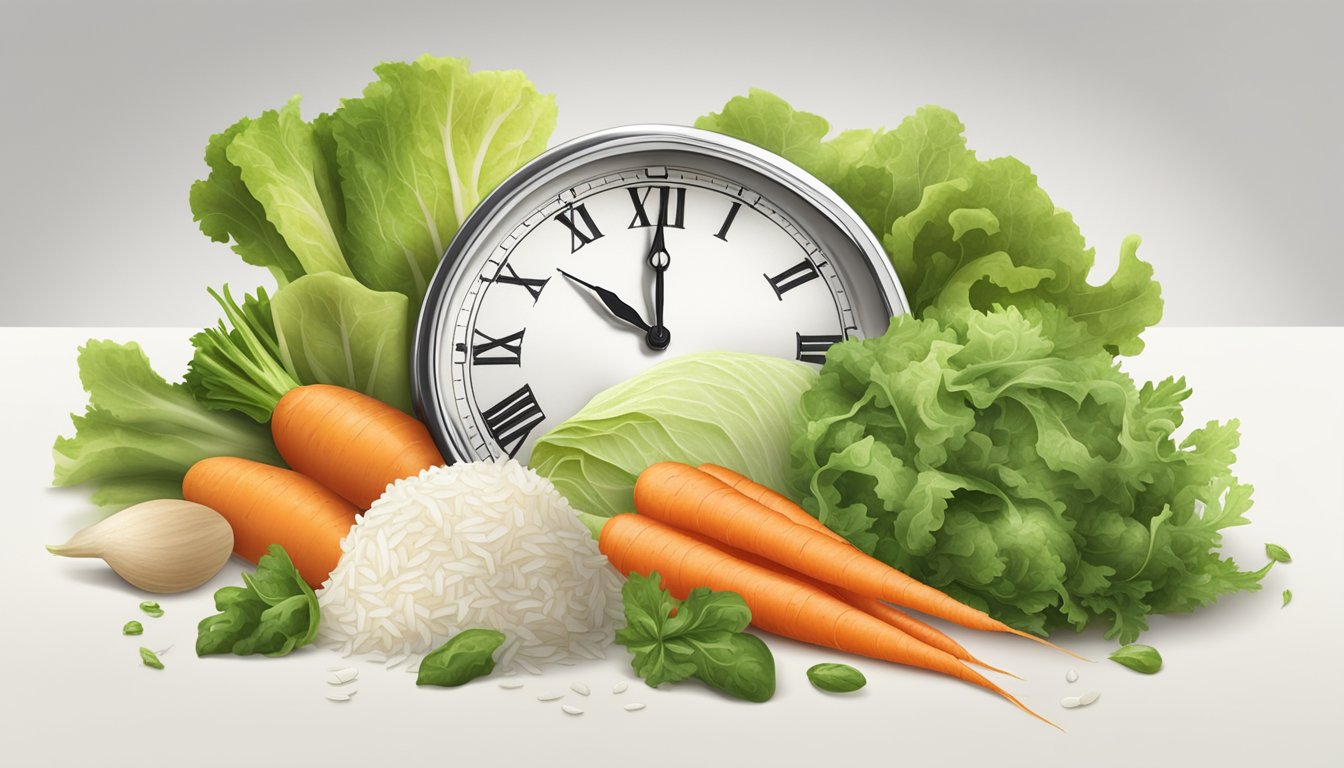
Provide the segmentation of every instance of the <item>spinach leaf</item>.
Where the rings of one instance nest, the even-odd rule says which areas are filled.
[[[1157,650],[1151,646],[1140,644],[1131,644],[1120,647],[1108,657],[1124,666],[1141,673],[1150,674],[1158,672],[1162,666],[1162,658]]]
[[[224,587],[215,593],[215,605],[219,613],[199,622],[196,649],[198,656],[227,653],[239,655],[264,654],[270,656],[282,656],[311,642],[316,634],[320,618],[320,611],[316,596],[298,573],[282,546],[273,544],[260,559],[255,572],[242,574],[246,587]]]
[[[817,688],[824,691],[836,693],[847,693],[859,690],[866,685],[866,677],[857,669],[848,665],[836,663],[821,663],[807,669],[807,676],[810,682]]]
[[[141,635],[143,632],[143,626],[140,622],[132,620],[125,624],[122,631],[124,635]]]
[[[495,630],[476,628],[462,631],[426,656],[421,662],[418,670],[416,684],[455,687],[491,673],[496,665],[492,654],[505,642],[505,635]]]
[[[157,602],[150,601],[140,602],[139,607],[143,612],[149,616],[157,618],[163,616],[164,612]]]
[[[656,570],[647,577],[632,572],[622,590],[627,625],[616,632],[616,642],[626,647],[632,655],[632,669],[653,688],[665,682],[677,682],[693,677],[731,696],[753,702],[764,702],[775,692],[774,659],[767,646],[758,638],[743,632],[750,622],[750,610],[739,594],[725,591],[713,592],[704,586],[691,591],[684,603],[674,598],[660,586],[660,578]]]
[[[1270,543],[1266,543],[1265,548],[1266,554],[1271,561],[1281,563],[1291,563],[1292,559],[1289,553],[1282,547],[1278,545]]]
[[[1291,590],[1285,589],[1282,594],[1282,603],[1281,607],[1286,607],[1292,600],[1293,596]]]

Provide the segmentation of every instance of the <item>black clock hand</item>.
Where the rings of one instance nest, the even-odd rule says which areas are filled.
[[[558,272],[570,280],[591,290],[613,316],[647,333],[652,330],[636,310],[621,299],[614,293],[606,289],[594,285],[567,273],[563,270],[557,269]]]
[[[646,340],[650,348],[656,351],[666,349],[670,342],[670,333],[664,324],[664,274],[670,263],[670,255],[666,248],[664,238],[664,228],[667,212],[667,195],[664,194],[659,214],[654,238],[648,257],[648,263],[654,271],[654,286],[655,302],[653,327],[648,330]]]

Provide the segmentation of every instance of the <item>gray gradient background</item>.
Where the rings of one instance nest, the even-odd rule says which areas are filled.
[[[271,280],[198,232],[187,206],[187,188],[205,172],[201,154],[209,134],[302,92],[309,116],[361,91],[375,62],[430,53],[469,57],[477,68],[521,68],[560,104],[555,142],[611,125],[649,121],[687,123],[752,86],[770,89],[842,128],[893,125],[920,104],[937,103],[958,111],[980,156],[1014,154],[1031,165],[1057,204],[1072,212],[1098,253],[1098,277],[1110,274],[1123,235],[1139,232],[1168,299],[1165,325],[1344,325],[1339,238],[1342,118],[1338,35],[1344,28],[1344,3],[988,2],[592,3],[382,2],[378,3],[130,2],[78,4],[0,1],[0,325],[181,326],[211,323],[217,312],[203,288],[227,282],[245,289]]]

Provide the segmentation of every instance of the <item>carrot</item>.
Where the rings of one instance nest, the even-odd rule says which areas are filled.
[[[938,672],[993,691],[1035,717],[1046,721],[1003,689],[943,651],[928,646],[876,618],[803,581],[735,557],[684,532],[643,515],[626,513],[612,516],[600,531],[599,548],[622,574],[658,572],[671,595],[684,599],[694,587],[733,591],[742,597],[751,611],[751,623],[761,629],[782,636],[844,652]]]
[[[813,580],[792,571],[786,571],[788,575],[801,578],[829,592],[843,601],[880,619],[922,642],[945,652],[962,661],[1014,677],[1018,676],[979,660],[952,638],[934,627],[884,602]],[[699,470],[720,480],[748,498],[797,523],[818,531],[846,544],[850,543],[786,497],[730,469],[712,464],[699,465]],[[739,559],[752,559],[750,553],[728,550]],[[756,563],[780,570],[781,568],[761,559]]]
[[[390,483],[445,462],[424,425],[413,417],[362,393],[336,386],[319,384],[299,387],[286,392],[273,411],[271,422],[273,439],[282,458],[294,469],[314,479],[361,509],[367,509],[385,490]]]
[[[672,461],[654,464],[640,474],[633,491],[636,511],[682,529],[703,533],[714,540],[760,555],[768,560],[821,581],[858,594],[890,602],[970,628],[1019,635],[1080,658],[1080,656],[1033,635],[1011,627],[924,584],[844,543],[811,527],[784,519],[778,513],[748,498],[716,478],[690,466]]]
[[[183,481],[183,498],[215,510],[229,522],[234,534],[234,553],[255,564],[272,543],[283,546],[304,580],[316,589],[327,579],[342,554],[340,543],[354,523],[358,509],[309,477],[299,473],[270,465],[234,457],[215,457],[198,461],[187,472]]]

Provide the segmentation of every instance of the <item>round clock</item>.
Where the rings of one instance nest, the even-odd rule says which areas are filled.
[[[858,216],[825,186],[792,163],[749,144],[706,131],[676,126],[640,125],[594,133],[553,148],[520,169],[483,200],[454,237],[428,289],[415,336],[412,376],[417,409],[448,461],[496,460],[513,457],[526,462],[534,440],[584,406],[593,395],[673,356],[715,349],[762,353],[819,365],[828,346],[842,339],[882,334],[892,315],[906,312],[906,302],[888,257]]]

